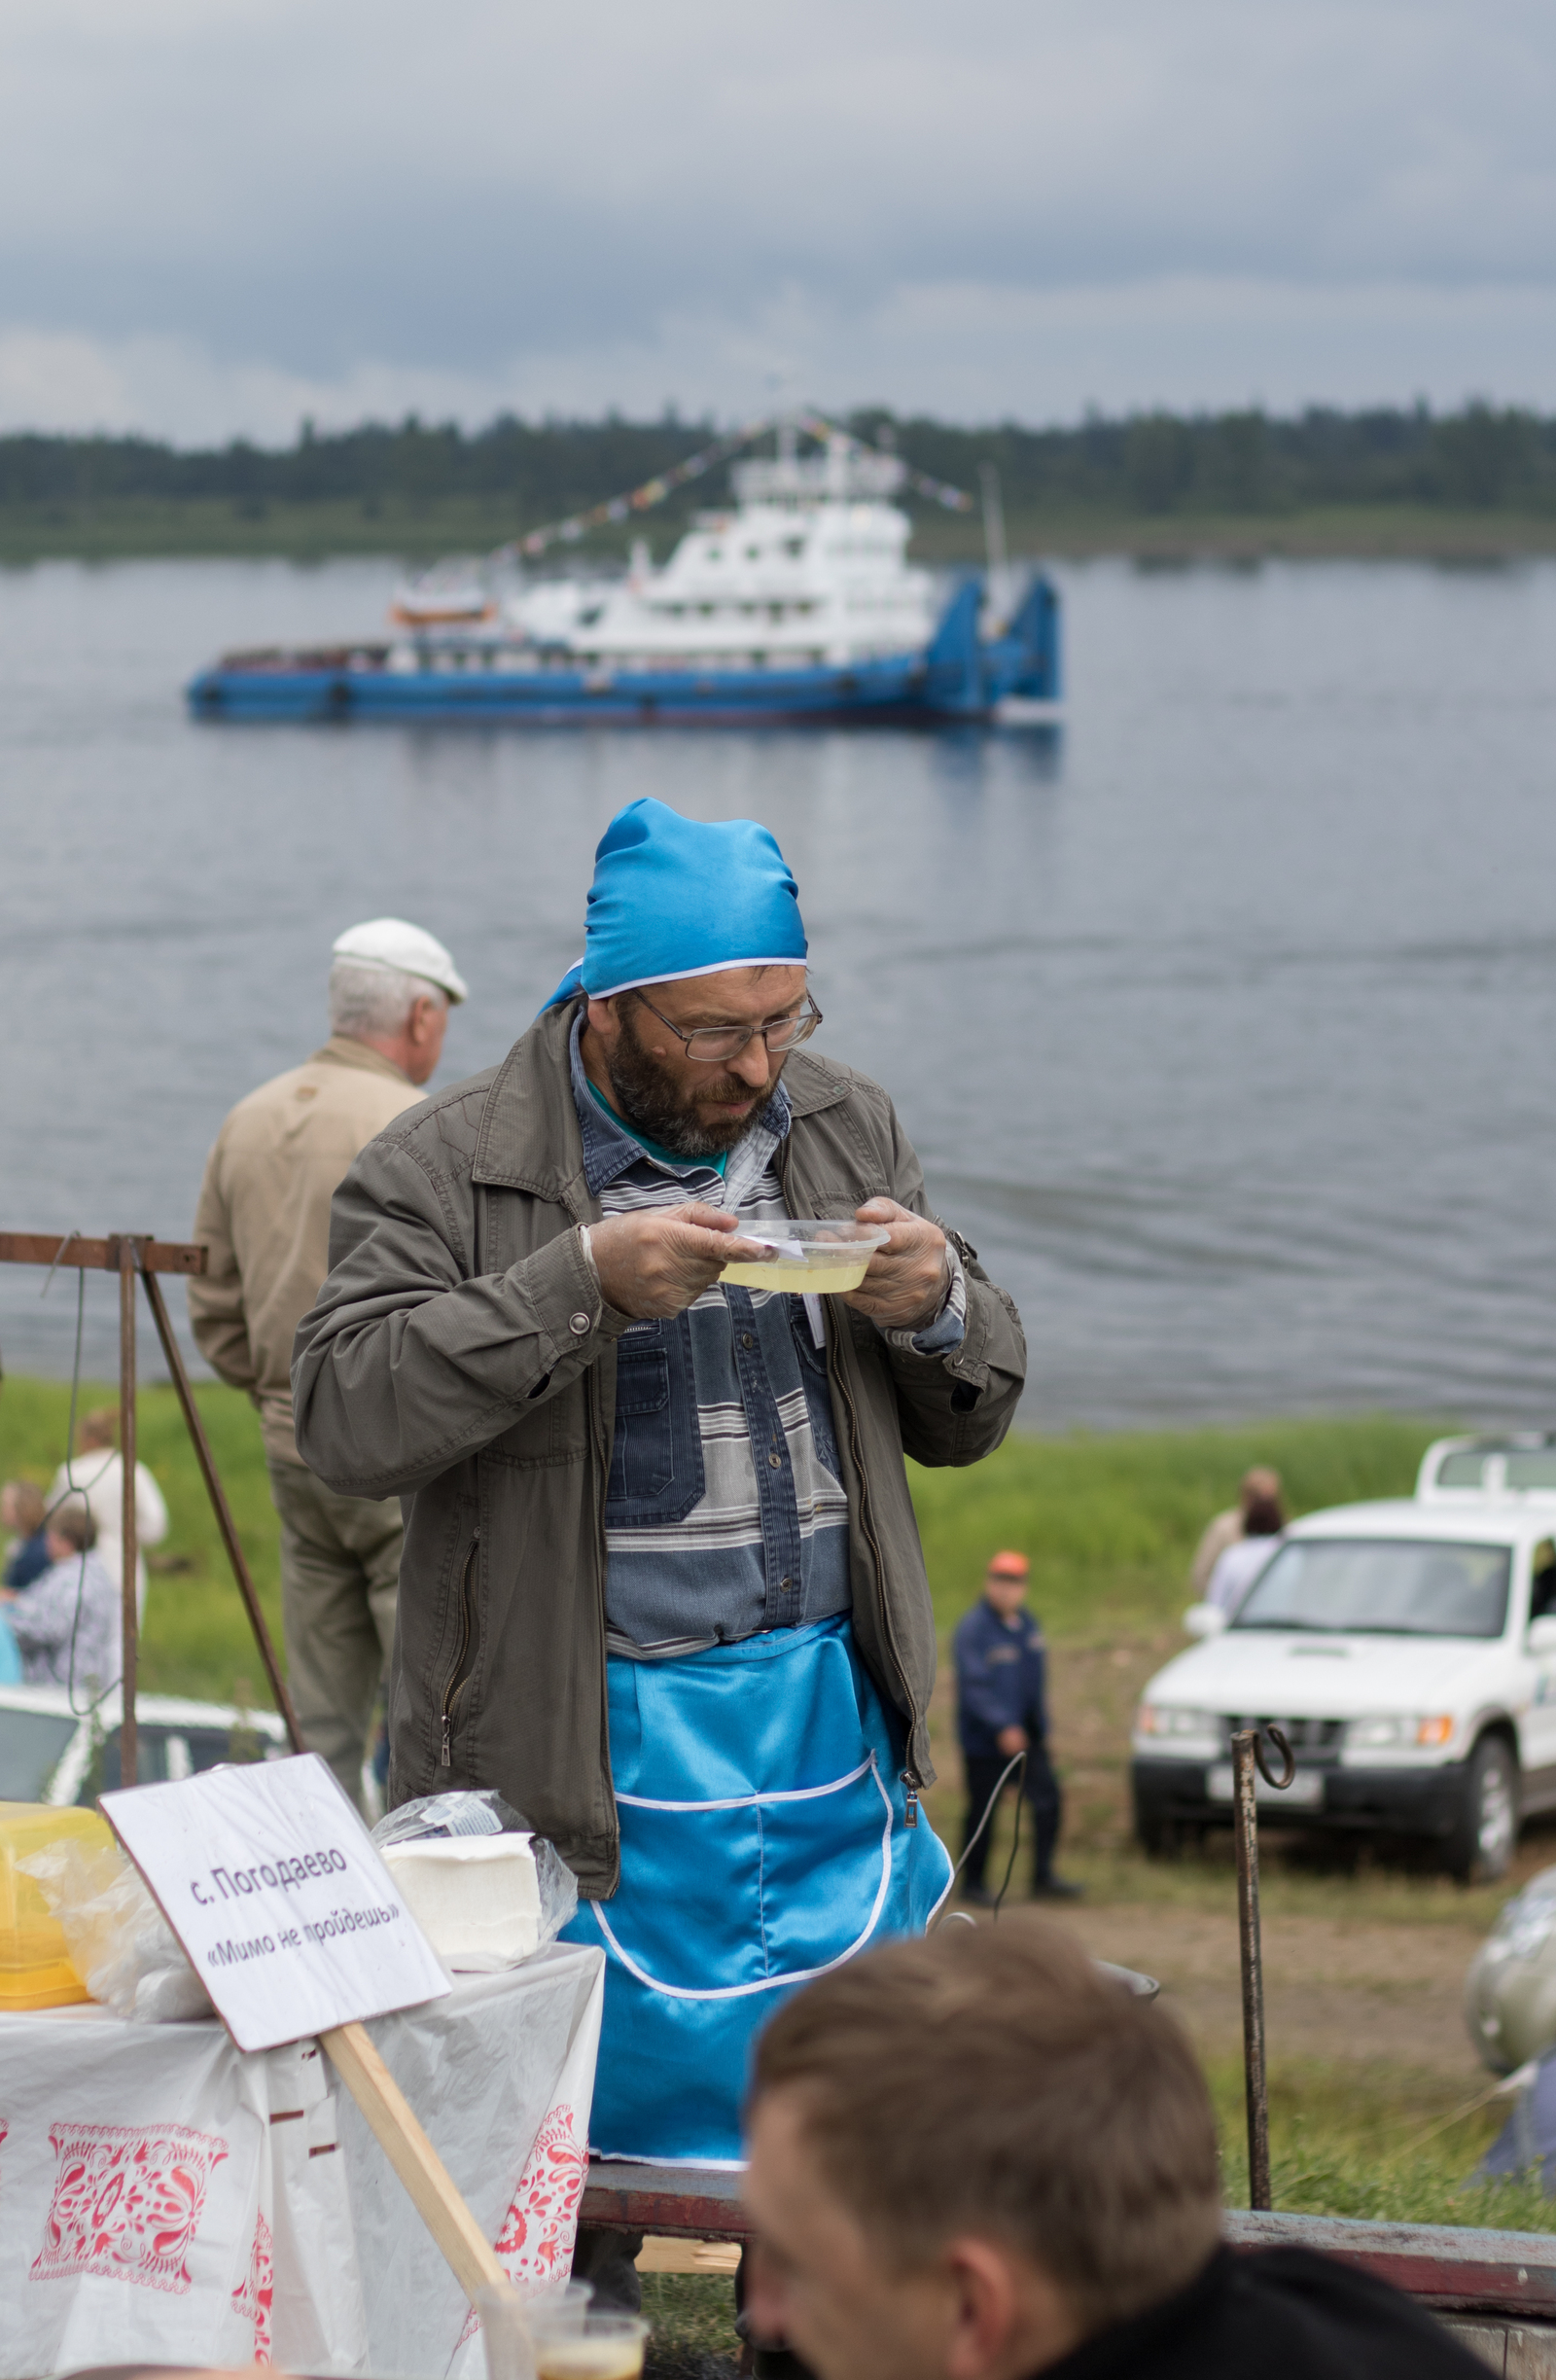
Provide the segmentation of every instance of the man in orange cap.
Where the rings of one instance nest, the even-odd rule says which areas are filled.
[[[987,1567],[982,1599],[959,1623],[953,1640],[958,1687],[958,1725],[969,1793],[965,1844],[970,1846],[961,1881],[961,1897],[976,1905],[992,1905],[996,1897],[983,1882],[993,1824],[992,1808],[1005,1770],[1018,1754],[1027,1754],[1021,1790],[1031,1806],[1034,1834],[1033,1894],[1040,1899],[1078,1898],[1080,1888],[1057,1877],[1051,1866],[1062,1816],[1062,1795],[1046,1752],[1045,1650],[1041,1623],[1025,1607],[1030,1564],[1019,1550],[995,1552]]]

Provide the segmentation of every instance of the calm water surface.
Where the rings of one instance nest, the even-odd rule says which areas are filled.
[[[388,567],[217,563],[43,568],[0,575],[1,1227],[189,1230],[204,1153],[228,1105],[323,1039],[322,987],[332,936],[357,917],[400,911],[444,938],[474,988],[452,1024],[441,1083],[497,1058],[577,953],[592,844],[619,805],[648,792],[702,816],[759,815],[773,827],[799,877],[828,1049],[891,1086],[939,1201],[1021,1303],[1033,1353],[1029,1425],[1124,1424],[1348,1405],[1556,1419],[1556,566],[1478,573],[1346,564],[1149,574],[1114,562],[1064,570],[1070,705],[1063,735],[236,729],[190,724],[177,697],[184,677],[225,644],[372,627],[388,596]],[[69,1369],[72,1286],[0,1273],[0,1346],[11,1370]],[[88,1359],[112,1368],[114,1289],[88,1286]]]

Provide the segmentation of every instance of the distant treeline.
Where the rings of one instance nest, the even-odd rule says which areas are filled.
[[[1316,508],[1402,506],[1556,514],[1556,419],[1477,403],[1449,415],[1420,408],[1348,412],[1318,408],[1288,419],[1254,410],[1185,416],[1159,411],[1056,429],[963,428],[873,409],[851,415],[847,426],[866,438],[894,444],[912,465],[976,494],[980,465],[995,464],[1011,515],[1279,515]],[[612,414],[601,420],[526,422],[506,414],[475,434],[417,420],[320,435],[306,422],[290,449],[268,450],[239,440],[220,448],[187,452],[141,437],[0,436],[0,514],[78,518],[131,503],[168,507],[225,505],[240,519],[263,520],[273,508],[354,507],[362,517],[413,515],[454,503],[479,506],[498,537],[584,509],[662,472],[710,441],[712,423],[630,422]],[[669,509],[672,517],[723,496],[726,482],[720,472],[690,485]]]

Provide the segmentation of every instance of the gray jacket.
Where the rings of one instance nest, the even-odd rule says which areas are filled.
[[[606,1307],[575,1226],[600,1219],[586,1185],[568,1065],[569,1006],[545,1012],[498,1066],[407,1112],[362,1150],[334,1198],[330,1275],[297,1333],[293,1374],[298,1447],[311,1469],[337,1492],[405,1498],[406,1534],[390,1704],[393,1801],[462,1785],[497,1789],[561,1849],[590,1898],[615,1892],[619,1862],[607,1727],[604,1507],[614,1426],[617,1340],[628,1320]],[[933,1781],[925,1715],[936,1669],[935,1618],[902,1458],[933,1466],[970,1464],[999,1445],[1024,1382],[1025,1349],[1017,1312],[957,1237],[969,1280],[966,1337],[948,1357],[899,1352],[865,1317],[830,1300],[829,1373],[850,1524],[854,1628],[863,1660],[904,1723],[906,1776],[918,1786]],[[779,1161],[788,1206],[796,1217],[847,1214],[878,1194],[928,1214],[921,1169],[884,1091],[848,1068],[798,1051],[784,1069],[794,1119]]]

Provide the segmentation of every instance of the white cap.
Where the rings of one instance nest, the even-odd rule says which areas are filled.
[[[435,937],[407,921],[392,917],[382,917],[355,925],[338,936],[333,945],[333,956],[366,966],[398,971],[426,980],[445,991],[452,1003],[461,1003],[468,997],[468,987],[456,970],[449,952]]]

